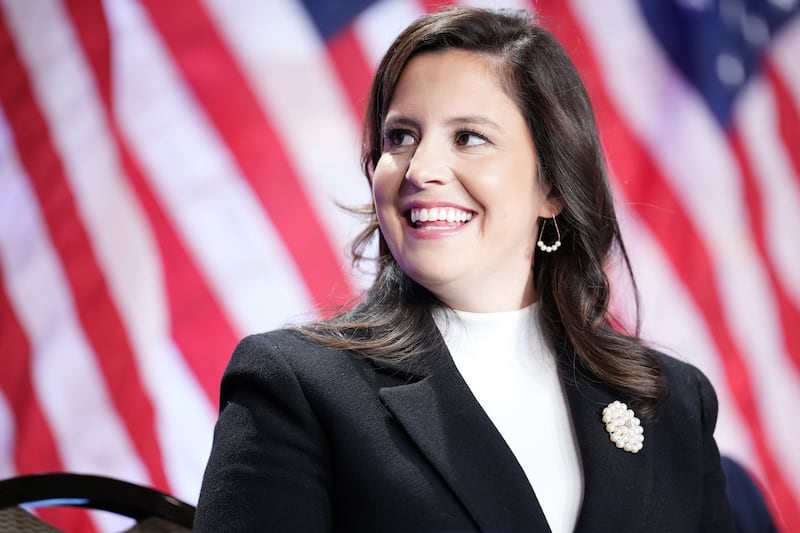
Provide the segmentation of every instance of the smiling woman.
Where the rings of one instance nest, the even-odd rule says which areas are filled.
[[[378,276],[360,301],[328,320],[245,338],[236,349],[222,381],[220,416],[198,506],[195,531],[339,531],[343,532],[520,531],[733,531],[714,433],[717,400],[708,381],[696,368],[649,349],[635,336],[614,329],[608,309],[610,289],[604,266],[616,255],[630,268],[616,219],[591,106],[575,68],[557,41],[526,12],[457,8],[422,17],[400,34],[380,63],[371,91],[364,125],[363,166],[372,191],[371,221],[353,245],[357,259],[376,232],[379,244]]]

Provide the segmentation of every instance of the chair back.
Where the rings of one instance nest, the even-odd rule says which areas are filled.
[[[191,531],[195,507],[161,491],[133,483],[103,476],[68,473],[44,473],[18,476],[0,481],[0,533],[11,532],[52,533],[61,531],[45,523],[21,507],[33,508],[38,507],[67,506],[101,510],[129,517],[138,522],[127,532],[132,533],[178,533]]]

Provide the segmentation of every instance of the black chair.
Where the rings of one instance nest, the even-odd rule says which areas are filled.
[[[196,507],[157,490],[121,480],[102,476],[67,473],[44,473],[18,476],[0,481],[0,533],[22,532],[53,533],[61,531],[40,520],[19,506],[40,507],[67,506],[106,511],[131,518],[138,522],[127,532],[156,533],[181,533],[191,531]]]

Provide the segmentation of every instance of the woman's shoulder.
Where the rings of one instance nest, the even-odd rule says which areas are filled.
[[[337,360],[351,360],[356,356],[349,351],[332,348],[324,345],[308,337],[298,330],[291,328],[285,328],[249,335],[240,340],[234,351],[228,368],[234,368],[242,366],[249,367],[260,367],[279,364],[295,367],[307,367],[316,368],[332,364]],[[327,365],[319,365],[323,357]]]
[[[692,363],[679,357],[655,350],[650,351],[654,355],[671,386],[684,388],[711,387],[710,382],[705,373]]]
[[[323,349],[325,348],[304,335],[298,330],[294,328],[282,328],[248,335],[241,339],[236,348],[235,352],[250,353],[258,353],[268,351],[277,352],[296,351],[301,353]]]
[[[234,397],[247,397],[255,405],[273,404],[282,405],[310,405],[319,416],[346,416],[348,410],[365,408],[365,402],[374,406],[374,402],[378,402],[378,391],[385,386],[398,384],[406,379],[406,375],[368,357],[349,350],[326,346],[294,329],[283,329],[246,336],[240,341],[232,356],[221,381],[221,400],[222,404]]]
[[[665,407],[686,409],[691,413],[702,413],[704,418],[709,417],[716,418],[717,404],[717,397],[710,380],[698,367],[691,363],[672,355],[653,350],[652,353],[658,362],[668,383],[669,391]]]
[[[655,350],[650,350],[651,354],[655,357],[668,379],[672,382],[687,383],[694,382],[698,380],[707,381],[705,374],[696,366],[692,363],[676,355],[671,355],[661,351]]]
[[[223,377],[223,384],[236,383],[258,383],[274,387],[278,383],[295,383],[305,390],[329,392],[348,384],[352,386],[376,381],[376,367],[381,366],[368,357],[350,350],[326,345],[304,334],[301,330],[287,328],[249,335],[241,340],[234,351]]]

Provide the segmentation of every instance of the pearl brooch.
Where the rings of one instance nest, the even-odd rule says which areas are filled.
[[[640,421],[634,414],[633,410],[629,409],[626,404],[619,401],[614,401],[604,408],[602,414],[602,420],[610,436],[610,440],[618,447],[628,452],[635,453],[642,449],[644,440],[643,431]]]

